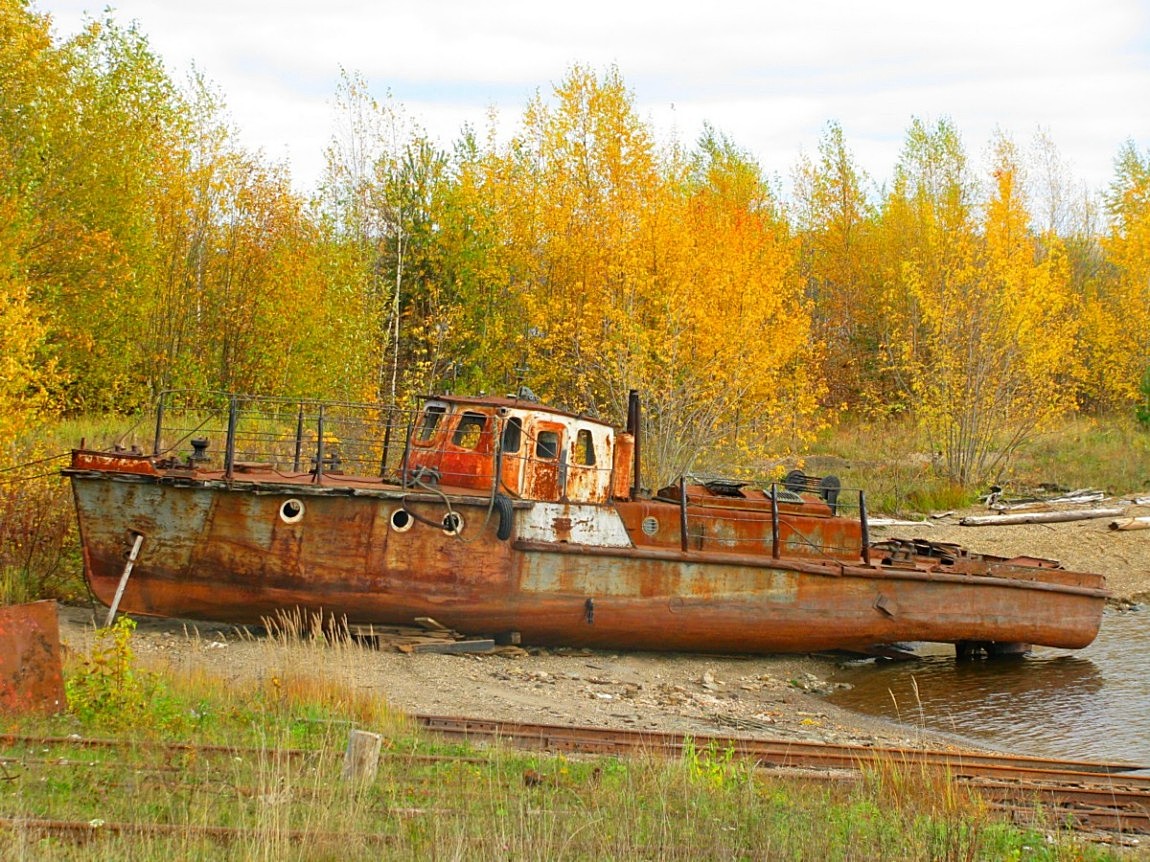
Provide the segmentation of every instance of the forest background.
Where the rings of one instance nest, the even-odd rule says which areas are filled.
[[[656,141],[618,70],[572,67],[563,81],[527,104],[513,134],[467,128],[444,150],[398,104],[373,100],[359,75],[344,74],[324,177],[309,197],[293,192],[287,168],[239,146],[220,94],[202,77],[174,83],[142,33],[104,16],[64,43],[53,40],[49,20],[25,0],[0,0],[0,437],[4,466],[29,462],[34,429],[64,416],[141,412],[166,388],[195,388],[402,404],[427,391],[512,392],[524,384],[552,403],[619,421],[630,388],[645,394],[648,474],[663,479],[700,466],[730,470],[801,450],[819,430],[843,421],[902,417],[919,431],[935,472],[962,488],[999,477],[1018,448],[1046,428],[1074,416],[1150,415],[1150,155],[1130,141],[1116,153],[1110,187],[1092,191],[1075,182],[1052,141],[1041,133],[1021,145],[1002,131],[973,159],[952,122],[911,119],[892,177],[878,181],[859,170],[840,126],[830,121],[814,155],[793,166],[789,193],[739,144],[711,127],[692,143]]]

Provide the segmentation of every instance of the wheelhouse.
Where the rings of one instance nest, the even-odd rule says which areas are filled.
[[[410,435],[406,478],[410,483],[478,490],[488,490],[514,497],[547,502],[604,503],[613,498],[626,498],[630,484],[633,437],[595,419],[552,409],[520,398],[461,399],[450,397],[429,397]]]

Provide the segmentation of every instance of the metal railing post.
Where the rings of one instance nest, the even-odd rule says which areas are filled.
[[[680,476],[680,518],[681,540],[681,549],[685,554],[688,550],[688,523],[687,502],[686,477]]]
[[[409,415],[406,432],[405,441],[401,465],[401,487],[405,489],[409,486],[409,463],[411,452],[411,443],[414,426],[414,415]]]
[[[778,497],[778,483],[772,483],[771,488],[771,512],[772,534],[772,557],[777,560],[780,556],[780,537],[779,520]]]
[[[395,412],[393,407],[387,408],[383,443],[379,471],[380,478],[386,477],[387,471],[387,463],[389,456],[391,443],[392,429],[395,416]]]
[[[293,459],[293,472],[299,473],[301,465],[304,419],[304,407],[301,401],[299,407],[297,417],[297,423]]]
[[[156,422],[153,451],[153,455],[159,455],[160,451],[164,410],[164,401],[166,393],[161,392],[157,406]]]
[[[233,477],[236,445],[236,436],[238,421],[238,408],[236,396],[230,395],[229,400],[228,425],[225,452],[225,477],[230,481]]]
[[[322,483],[323,475],[325,451],[324,428],[324,406],[321,402],[318,407],[317,430],[318,437],[317,446],[316,463],[314,475],[316,484]]]
[[[865,491],[859,490],[859,503],[862,549],[862,557],[865,564],[870,565],[871,561],[870,556],[869,526],[865,498]]]

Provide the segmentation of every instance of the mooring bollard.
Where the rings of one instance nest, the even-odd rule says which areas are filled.
[[[378,764],[382,741],[382,734],[358,730],[352,730],[348,741],[342,775],[343,780],[363,784],[373,781],[377,773]]]

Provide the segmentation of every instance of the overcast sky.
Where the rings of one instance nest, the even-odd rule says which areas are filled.
[[[297,189],[310,192],[322,172],[324,147],[335,130],[333,103],[341,68],[362,75],[378,99],[390,92],[411,118],[448,147],[466,122],[482,130],[493,107],[507,128],[515,127],[527,102],[537,90],[547,95],[574,64],[618,68],[635,98],[636,109],[664,142],[673,135],[691,145],[707,121],[755,156],[768,175],[788,179],[801,153],[815,155],[828,120],[838,121],[860,166],[878,182],[889,181],[911,119],[953,120],[972,159],[980,159],[996,127],[1026,145],[1040,128],[1050,136],[1077,179],[1096,192],[1110,183],[1115,155],[1127,139],[1144,152],[1150,148],[1150,4],[1145,0],[966,0],[944,3],[937,0],[839,0],[648,2],[593,0],[563,4],[514,0],[120,0],[111,5],[113,17],[123,25],[135,20],[177,83],[194,64],[223,94],[244,142],[273,160],[289,162]],[[66,39],[78,30],[86,13],[99,16],[104,6],[92,0],[33,0],[35,9],[52,15],[56,36]]]

